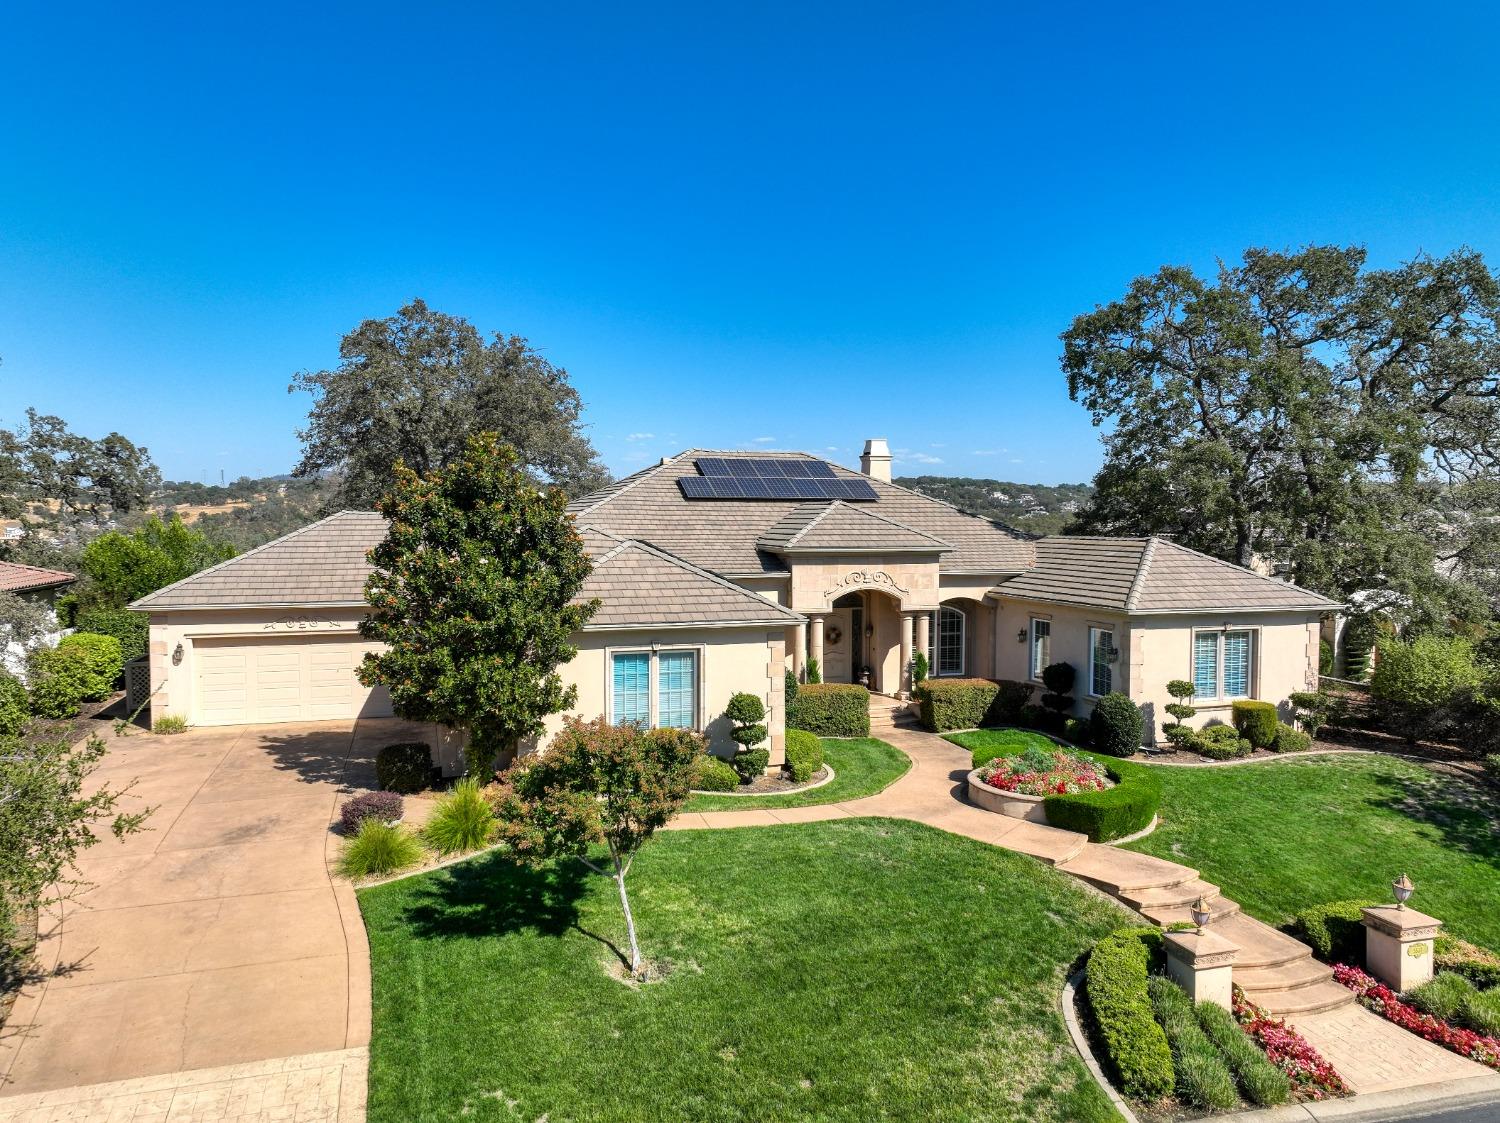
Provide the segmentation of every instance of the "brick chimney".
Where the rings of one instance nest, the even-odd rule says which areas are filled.
[[[891,482],[891,466],[892,458],[885,438],[872,438],[866,440],[860,459],[861,472],[872,478],[885,482]]]

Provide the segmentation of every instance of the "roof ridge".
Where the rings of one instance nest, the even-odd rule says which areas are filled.
[[[1160,540],[1175,549],[1233,570],[1237,573],[1251,576],[1260,581],[1284,588],[1295,589],[1313,596],[1321,598],[1331,604],[1336,602],[1322,594],[1287,580],[1259,573],[1250,568],[1194,549],[1169,539]]]
[[[1133,612],[1136,608],[1154,556],[1158,538],[1150,535],[1147,539],[1137,564],[1137,568],[1125,601],[1125,612]]]
[[[18,562],[0,559],[0,565],[7,568],[23,570],[34,573],[54,575],[71,579],[76,579],[76,575],[65,571]]]
[[[640,539],[626,538],[621,541],[621,546],[609,552],[611,558],[627,548],[637,548],[659,557],[668,562],[767,608],[798,621],[805,620],[804,616],[791,610],[713,572],[698,566],[666,550]]]
[[[199,571],[150,593],[130,603],[127,607],[132,609],[145,605],[148,601],[199,579],[215,573],[234,563],[253,556],[269,548],[297,537],[316,527],[347,515],[378,514],[380,512],[368,512],[345,509],[330,514],[242,553]]]
[[[862,516],[876,519],[897,528],[938,543],[951,549],[956,549],[953,544],[933,534],[918,529],[889,516],[872,509],[858,508],[848,504],[843,504],[851,510]],[[960,512],[968,517],[977,518],[964,512]]]
[[[880,484],[895,490],[950,509],[961,515],[1000,529],[1015,536],[1022,541],[1036,541],[1045,536],[1024,531],[993,519],[966,511],[954,504],[915,489],[896,484],[892,481],[879,479],[820,457],[814,457],[844,471],[875,484]]]
[[[573,512],[575,518],[592,513],[642,482],[652,474],[663,469],[694,450],[687,450],[672,456],[663,457],[658,463],[644,467],[631,474],[583,496],[573,502],[583,502],[593,496],[598,496],[592,503]]]
[[[799,539],[820,522],[836,507],[843,505],[843,501],[837,499],[821,504],[821,509],[790,538],[784,543],[785,547],[792,547]],[[817,501],[811,505],[818,506]]]

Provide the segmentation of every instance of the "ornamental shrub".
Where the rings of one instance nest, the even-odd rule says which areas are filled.
[[[823,767],[823,750],[821,742],[817,736],[806,731],[795,729],[788,729],[785,734],[785,768],[794,782],[806,783]]]
[[[691,786],[694,790],[713,792],[732,792],[740,783],[740,776],[733,766],[721,758],[708,754],[704,754],[694,758]]]
[[[1315,737],[1321,728],[1325,725],[1333,707],[1334,699],[1328,693],[1318,692],[1292,692],[1288,697],[1288,701],[1292,708],[1297,722],[1310,736]]]
[[[927,653],[918,650],[912,657],[912,680],[914,684],[922,684],[928,677],[930,668]]]
[[[361,793],[345,802],[340,809],[340,822],[343,833],[348,837],[357,834],[360,826],[366,818],[375,818],[383,822],[394,823],[403,817],[404,801],[398,793],[387,791]]]
[[[805,667],[805,682],[810,685],[821,684],[821,667],[818,659],[810,657],[806,660]]]
[[[376,775],[379,788],[403,794],[412,794],[432,787],[434,768],[429,747],[425,743],[408,742],[387,745],[380,749],[376,757]]]
[[[1436,937],[1434,949],[1434,964],[1436,969],[1458,973],[1466,977],[1482,990],[1500,987],[1500,956],[1452,935],[1442,933]]]
[[[1242,737],[1235,727],[1227,725],[1211,725],[1195,732],[1186,745],[1192,750],[1211,759],[1220,760],[1234,759],[1248,755],[1253,747],[1250,741]]]
[[[19,735],[27,724],[30,714],[26,689],[16,678],[4,671],[0,671],[0,737],[13,737]]]
[[[1281,753],[1300,752],[1309,749],[1312,743],[1312,736],[1308,733],[1298,729],[1284,722],[1278,722],[1276,736],[1271,747],[1274,752]]]
[[[1404,996],[1407,1002],[1422,1012],[1444,1020],[1457,1023],[1459,1014],[1469,997],[1477,992],[1471,982],[1462,976],[1455,973],[1440,972],[1429,981],[1415,988]]]
[[[1029,703],[1020,707],[1019,715],[1016,723],[1027,728],[1041,728],[1046,722],[1048,711],[1039,705]]]
[[[1231,707],[1232,723],[1242,736],[1256,748],[1269,748],[1275,743],[1278,720],[1277,708],[1273,703],[1255,700],[1238,700],[1233,702]]]
[[[790,669],[786,669],[784,679],[784,705],[789,709],[796,700],[800,686],[796,674]]]
[[[1167,1037],[1176,1075],[1176,1090],[1180,1099],[1192,1106],[1208,1110],[1228,1110],[1238,1104],[1235,1082],[1225,1062],[1200,1025],[1192,1001],[1171,978],[1159,975],[1148,979],[1147,989],[1152,1008]]]
[[[739,776],[741,783],[749,784],[764,774],[768,766],[770,754],[768,748],[746,749],[736,754],[730,765]]]
[[[487,844],[497,829],[497,823],[491,806],[482,793],[478,780],[472,776],[459,780],[450,793],[440,797],[422,833],[429,845],[442,854],[460,853],[478,849]]]
[[[1316,957],[1325,962],[1358,966],[1364,963],[1365,938],[1361,908],[1378,906],[1383,902],[1373,900],[1346,900],[1311,906],[1296,913],[1289,927],[1292,934],[1311,947]]]
[[[765,707],[760,697],[749,693],[742,692],[732,695],[724,713],[725,718],[735,724],[730,736],[741,746],[750,748],[766,739],[767,731],[763,722],[766,716]]]
[[[1174,718],[1173,722],[1164,724],[1163,732],[1172,740],[1171,732],[1182,725],[1187,719],[1195,715],[1197,711],[1190,703],[1196,689],[1192,681],[1177,679],[1168,682],[1166,690],[1175,700],[1164,707],[1168,714]]]
[[[1213,1002],[1204,1002],[1196,1007],[1195,1012],[1203,1032],[1213,1044],[1230,1069],[1247,1100],[1261,1106],[1273,1106],[1286,1103],[1291,1097],[1291,1084],[1287,1074],[1271,1062],[1266,1055],[1238,1023],[1231,1012]]]
[[[933,732],[944,732],[959,729],[969,729],[995,723],[992,719],[1000,686],[992,680],[975,678],[942,678],[924,683],[919,694],[920,720],[923,727]]]
[[[1087,720],[1075,718],[1069,718],[1065,721],[1062,734],[1065,739],[1077,745],[1084,746],[1091,744],[1090,724]]]
[[[803,684],[787,714],[787,725],[823,737],[867,737],[870,731],[869,710],[869,692],[857,684],[816,684]]]
[[[1021,722],[1023,709],[1026,707],[1035,688],[1032,683],[1020,681],[1003,679],[996,680],[997,694],[991,715],[993,725],[1013,725]]]
[[[1167,1037],[1154,1015],[1148,991],[1148,974],[1151,958],[1147,943],[1134,930],[1126,929],[1101,939],[1090,952],[1085,972],[1085,993],[1118,1086],[1128,1097],[1149,1102],[1161,1099],[1173,1092],[1175,1071]],[[1160,932],[1152,929],[1152,936],[1159,942]]]
[[[345,877],[354,878],[386,875],[414,865],[422,859],[423,851],[420,843],[413,835],[399,827],[394,827],[374,818],[366,818],[362,823],[357,834],[345,844],[339,860],[339,870]]]
[[[187,731],[188,725],[185,718],[180,715],[172,714],[167,714],[155,719],[151,727],[151,732],[156,735],[177,735]]]
[[[1044,668],[1041,677],[1047,692],[1042,695],[1041,702],[1046,709],[1060,715],[1070,712],[1075,702],[1071,695],[1076,679],[1076,672],[1071,664],[1064,662],[1050,664]]]
[[[1111,692],[1098,700],[1090,717],[1093,744],[1096,751],[1119,757],[1128,757],[1139,751],[1142,743],[1143,717],[1138,707],[1123,693]]]
[[[86,690],[86,672],[82,661],[56,649],[39,646],[28,655],[28,704],[32,713],[45,718],[66,719],[77,715]]]
[[[120,642],[112,636],[86,633],[77,633],[61,638],[56,649],[78,663],[80,680],[84,691],[83,700],[97,701],[109,696],[124,669]]]
[[[1114,761],[1102,761],[1103,768],[1116,785],[1103,791],[1047,796],[1042,803],[1049,825],[1084,834],[1093,842],[1105,842],[1145,829],[1151,823],[1159,808],[1161,796],[1160,782],[1155,773],[1147,767]]]
[[[95,608],[80,613],[76,622],[76,632],[112,636],[119,641],[122,659],[127,662],[144,657],[147,653],[149,642],[149,621],[147,615],[123,609]]]

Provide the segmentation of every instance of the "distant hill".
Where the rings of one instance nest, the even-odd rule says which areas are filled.
[[[948,503],[968,513],[1000,522],[1013,528],[1038,534],[1058,534],[1070,520],[1073,514],[1087,502],[1093,490],[1089,484],[1042,485],[963,477],[917,476],[895,478],[895,483]]]

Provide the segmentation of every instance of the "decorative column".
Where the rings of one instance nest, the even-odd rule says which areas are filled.
[[[1200,930],[1164,933],[1163,939],[1169,976],[1185,991],[1195,1004],[1211,1002],[1232,1010],[1232,968],[1239,948],[1233,942],[1213,932]]]
[[[1366,961],[1370,972],[1398,994],[1428,981],[1433,977],[1434,940],[1441,930],[1442,921],[1415,910],[1394,904],[1362,909],[1366,938]]]
[[[898,692],[901,697],[909,697],[911,686],[911,663],[913,652],[913,613],[903,612],[901,616],[900,655],[900,671],[898,681]]]
[[[914,647],[912,655],[919,652],[924,653],[931,649],[930,634],[931,619],[928,613],[923,612],[915,615],[915,636]],[[929,666],[929,675],[934,674],[935,668]]]
[[[821,615],[812,615],[810,619],[810,633],[809,658],[817,662],[820,678],[826,670],[823,663],[824,647],[824,626],[825,618]]]

